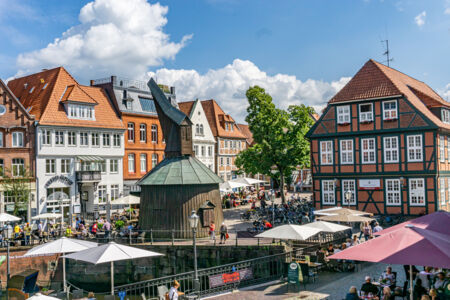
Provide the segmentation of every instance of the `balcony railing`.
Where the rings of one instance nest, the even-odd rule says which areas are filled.
[[[147,85],[146,81],[135,80],[116,76],[111,76],[111,77],[92,80],[92,85],[98,85],[102,84],[111,83],[115,86],[118,86],[124,88],[132,88],[143,91],[150,92],[150,90]],[[158,84],[158,85],[164,93],[172,95],[176,94],[175,93],[175,89],[176,88],[161,84]]]
[[[79,182],[97,182],[101,181],[101,172],[99,171],[76,171],[76,181]]]

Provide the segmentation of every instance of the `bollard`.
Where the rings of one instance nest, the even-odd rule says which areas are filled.
[[[150,244],[153,245],[153,231],[154,230],[150,229]]]

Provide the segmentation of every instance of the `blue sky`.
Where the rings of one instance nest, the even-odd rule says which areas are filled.
[[[0,49],[0,77],[6,79],[13,76],[59,65],[63,65],[84,84],[91,78],[108,76],[112,74],[141,78],[150,75],[180,86],[180,97],[189,100],[193,97],[206,98],[220,97],[223,105],[239,114],[238,104],[243,94],[243,84],[267,84],[267,88],[275,96],[286,99],[277,102],[282,106],[302,102],[319,107],[337,90],[370,58],[380,61],[384,61],[382,40],[389,38],[391,54],[394,60],[390,65],[427,83],[445,97],[450,96],[450,33],[450,0],[425,1],[387,0],[324,1],[212,0],[176,0],[160,1],[161,6],[147,5],[148,15],[135,11],[144,11],[142,0],[125,1],[96,0],[97,11],[80,13],[81,9],[91,1],[23,0],[0,0],[0,38],[8,45]],[[94,26],[114,23],[121,33],[125,27],[131,39],[124,38],[133,48],[126,48],[119,52],[109,49],[109,39],[117,39],[112,30],[101,34],[102,39],[88,37],[87,30]],[[70,53],[74,46],[62,46],[49,54],[40,52],[57,38],[64,39],[63,33],[70,28],[69,36],[81,32],[87,34],[76,41],[84,43],[78,52]],[[141,48],[135,43],[147,28],[156,35],[167,34],[166,38],[151,40]],[[157,24],[140,22],[137,29],[124,23],[139,20],[157,19]],[[294,90],[293,94],[278,92],[274,85]],[[217,81],[226,82],[223,86],[201,90]],[[119,12],[108,14],[108,6],[120,6]],[[137,3],[136,9],[127,10],[133,1]],[[113,47],[120,48],[122,44],[112,43]]]

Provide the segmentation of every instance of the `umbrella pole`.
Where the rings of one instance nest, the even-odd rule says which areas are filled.
[[[410,284],[410,300],[413,300],[413,269],[411,264],[409,269],[410,277],[409,275]]]
[[[67,293],[66,280],[66,262],[65,253],[62,253],[63,257],[63,291]]]
[[[111,295],[114,295],[114,264],[112,260],[111,263]]]

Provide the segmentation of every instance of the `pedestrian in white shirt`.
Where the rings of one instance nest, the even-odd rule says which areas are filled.
[[[379,232],[383,230],[383,228],[378,224],[380,223],[376,222],[374,227],[373,229],[373,233]]]
[[[168,295],[170,300],[178,300],[178,289],[180,286],[179,282],[175,280],[174,281]]]

